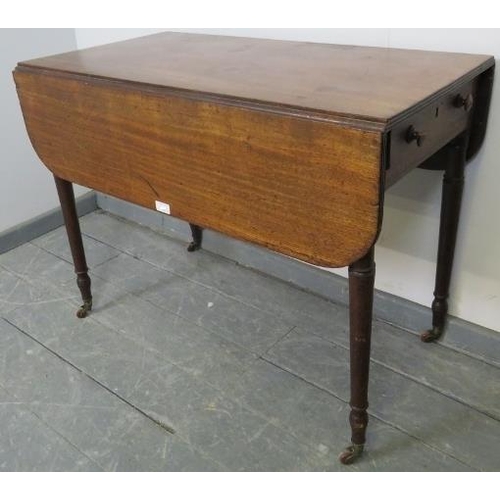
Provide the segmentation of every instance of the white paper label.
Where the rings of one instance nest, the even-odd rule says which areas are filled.
[[[170,215],[170,206],[168,203],[157,201],[155,201],[156,209],[157,211]]]

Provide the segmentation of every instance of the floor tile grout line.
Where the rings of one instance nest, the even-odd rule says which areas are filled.
[[[23,276],[17,274],[17,272],[7,268],[4,268],[6,272],[10,274],[13,277],[31,287],[37,288],[38,291],[43,292],[43,289],[38,282],[34,282],[27,279]],[[51,299],[43,300],[36,299],[30,304],[47,304],[73,300],[73,296],[78,296],[80,292],[76,291],[74,295],[62,297],[55,297]],[[0,312],[0,318],[7,320],[4,314],[8,314],[18,310],[22,307],[26,307],[26,303],[16,303],[10,302],[13,307],[4,311]],[[57,291],[60,287],[55,284],[46,281],[44,286],[52,291]],[[64,284],[70,281],[76,281],[76,276],[62,282]]]
[[[269,353],[270,350],[274,348],[277,344],[286,339],[297,327],[298,326],[294,325],[282,336],[278,339],[261,354],[259,355],[259,359],[265,359],[262,357]]]
[[[74,267],[74,263],[72,259],[68,260],[63,256],[59,255],[48,249],[38,244],[33,241],[27,242],[41,250],[69,264]],[[94,269],[120,256],[123,252],[116,248],[111,246],[106,243],[100,241],[98,242],[109,247],[119,252],[118,254],[107,258],[103,261],[98,263],[97,265],[93,266]],[[95,241],[99,241],[93,238],[91,238]],[[76,274],[75,277],[76,280]],[[68,245],[69,247],[69,242]],[[89,269],[90,271],[90,266]]]
[[[219,338],[254,356],[259,357],[260,353],[252,350],[252,349],[224,336],[217,332],[206,327],[201,325],[195,321],[163,307],[153,302],[147,298],[142,296],[131,293],[132,296],[145,302],[153,306],[163,312],[166,312],[175,316],[190,324],[199,328],[206,332]],[[280,339],[285,337],[288,333],[296,327],[292,326],[288,329],[289,325],[287,325],[287,330],[279,340],[272,345],[275,345]]]
[[[500,422],[500,416],[495,415],[464,400],[459,397],[420,380],[414,376],[397,369],[381,361],[371,357],[369,362],[376,364],[420,385],[442,396],[454,401],[491,419]],[[335,341],[326,339],[310,331],[306,331],[308,335],[311,335],[323,341],[331,344],[348,352],[350,351],[349,347]]]
[[[450,457],[465,466],[477,472],[483,471],[476,466],[466,462],[462,459],[455,456],[455,455],[443,450],[439,447],[428,442],[419,437],[412,434],[398,425],[390,423],[383,418],[374,415],[369,412],[370,416],[385,424],[390,426],[399,431],[409,436],[418,441],[428,448]]]
[[[47,421],[43,418],[36,412],[32,408],[32,404],[22,401],[17,402],[24,407],[26,411],[32,415],[46,426],[56,434],[56,435],[86,458],[92,463],[98,467],[101,471],[105,471],[105,468],[91,457],[89,456],[74,443],[62,434]],[[6,388],[1,384],[0,385],[5,392],[15,400],[18,398],[13,394]],[[24,334],[21,330],[13,325],[9,321],[9,324],[15,328],[20,332]]]
[[[196,281],[189,277],[179,273],[172,269],[168,269],[158,265],[142,257],[138,257],[129,251],[116,247],[85,232],[85,235],[124,254],[142,261],[156,268],[182,278],[194,284],[198,285],[215,292],[225,297],[236,301],[267,314],[274,315],[271,311],[264,310],[253,304],[204,283]],[[272,279],[285,285],[330,303],[344,308],[349,306],[325,297],[281,279],[267,274],[258,270],[242,265],[235,261],[221,255],[202,248],[201,250],[211,255],[224,260],[240,268],[259,275],[265,278]],[[100,215],[110,217],[124,224],[128,224],[135,225],[152,233],[176,242],[181,242],[170,234],[165,234],[154,229],[120,217],[105,211],[101,211]],[[459,353],[463,355],[490,365],[496,368],[500,368],[497,364],[490,362],[486,359],[465,350],[461,350],[450,345],[439,344],[443,347]],[[390,325],[414,336],[419,333],[409,329],[378,317],[374,317],[373,319]]]
[[[447,456],[474,470],[479,471],[476,467],[467,463],[444,450],[423,440],[422,438],[414,435],[409,431],[392,422],[386,420],[380,417],[368,410],[368,413],[370,417],[391,427],[417,441],[428,448]],[[340,401],[349,407],[349,402],[345,400],[330,390],[300,375],[268,358],[262,357],[262,360],[279,369],[297,378],[319,390],[324,392]]]
[[[482,415],[498,422],[500,422],[500,416],[489,412],[488,410],[481,407],[475,406],[471,403],[468,402],[453,394],[446,392],[443,390],[439,390],[431,385],[421,381],[414,377],[407,374],[380,361],[372,361],[375,363],[393,372],[403,376],[441,395],[442,396],[454,401]]]
[[[44,419],[33,410],[29,409],[32,414],[43,423],[53,430],[53,432],[75,449],[85,457],[92,463],[98,467],[101,471],[106,472],[106,468],[82,450],[74,443],[72,441],[62,434],[54,427],[47,421]]]
[[[178,318],[195,327],[200,329],[206,333],[214,336],[232,345],[241,350],[258,358],[259,353],[253,351],[249,348],[238,343],[216,332],[211,330],[204,326],[202,326],[195,321],[163,307],[153,302],[137,293],[131,292],[127,292],[121,297],[121,299],[127,296],[141,301],[150,305],[163,313],[167,313]],[[111,330],[120,335],[123,333],[98,319],[99,308],[94,308],[92,315],[92,318],[101,325]],[[116,284],[96,275],[100,279],[106,283],[116,287]],[[111,299],[111,301],[116,303],[116,300]],[[75,303],[80,301],[75,301]]]
[[[446,344],[439,340],[432,343],[446,349],[453,351],[476,360],[500,370],[500,363],[492,359],[485,358],[480,355],[472,353],[468,351],[452,345]],[[377,321],[403,331],[410,334],[414,337],[419,339],[422,334],[418,332],[391,322],[391,321],[378,318],[373,318]],[[446,330],[443,335],[443,341],[446,334]]]
[[[203,452],[193,445],[174,429],[153,417],[146,412],[115,392],[104,384],[52,349],[44,344],[40,341],[9,320],[5,319],[6,322],[22,334],[39,345],[66,364],[70,366],[74,369],[125,404],[145,417],[171,436],[175,436],[206,459],[215,463],[225,470],[225,466]]]
[[[156,420],[118,394],[103,384],[86,372],[43,343],[28,333],[23,330],[8,319],[4,320],[17,330],[45,349],[65,363],[69,365],[73,368],[110,393],[121,401],[148,418],[165,431],[172,435],[176,434],[175,430],[164,424]]]

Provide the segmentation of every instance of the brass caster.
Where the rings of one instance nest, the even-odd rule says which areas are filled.
[[[443,329],[439,327],[434,326],[431,330],[427,330],[422,333],[420,337],[421,341],[427,343],[433,342],[439,339],[443,333]]]
[[[197,243],[193,241],[188,245],[187,250],[189,252],[193,252],[198,250],[201,248],[201,244]]]
[[[339,456],[340,462],[345,465],[349,465],[355,462],[362,454],[364,448],[364,444],[353,444],[347,447]]]
[[[77,317],[81,319],[81,318],[85,318],[88,314],[88,313],[92,308],[92,299],[88,299],[90,300],[85,300],[83,304],[78,310],[76,314]]]

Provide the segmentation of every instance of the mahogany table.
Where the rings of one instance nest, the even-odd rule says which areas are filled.
[[[484,138],[493,79],[494,59],[489,56],[333,45],[173,33],[161,34],[20,63],[13,73],[28,133],[37,154],[55,177],[83,302],[77,316],[84,317],[92,308],[90,283],[72,189],[72,182],[189,221],[194,235],[190,251],[200,248],[203,227],[324,267],[349,266],[350,316],[351,412],[352,443],[339,457],[343,463],[352,463],[363,451],[367,424],[367,400],[374,277],[374,248],[382,223],[385,190],[416,167],[444,170],[443,192],[432,325],[421,337],[425,342],[437,339],[443,332],[466,163],[476,154]]]

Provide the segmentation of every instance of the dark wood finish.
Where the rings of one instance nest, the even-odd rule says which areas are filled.
[[[469,140],[467,152],[467,161],[470,161],[478,152],[484,140],[488,119],[493,86],[495,66],[493,65],[477,77],[476,94],[474,98],[473,118],[469,132]]]
[[[142,89],[146,86],[156,90],[180,89],[196,95],[221,96],[240,105],[242,101],[271,104],[273,108],[301,110],[315,110],[343,121],[347,118],[381,122],[396,122],[444,90],[462,81],[469,81],[493,64],[491,56],[352,46],[177,33],[162,33],[155,35],[20,63],[24,67],[56,71],[136,84]]]
[[[414,168],[446,168],[432,330],[422,337],[427,341],[441,334],[445,322],[465,163],[477,152],[484,138],[492,86],[494,59],[489,56],[330,45],[198,35],[167,33],[21,63],[13,72],[29,136],[40,158],[55,175],[84,302],[91,305],[90,287],[71,187],[74,182],[149,208],[163,201],[165,211],[190,223],[193,236],[190,251],[201,247],[202,226],[329,268],[349,265],[351,369],[351,411],[352,445],[339,457],[344,464],[356,460],[364,446],[368,415],[368,381],[374,277],[374,246],[381,228],[384,191]]]
[[[84,318],[92,308],[91,281],[89,276],[78,217],[76,207],[72,183],[54,176],[56,186],[60,202],[64,220],[77,278],[77,285],[81,293],[83,304],[76,313],[79,318]]]
[[[435,288],[432,306],[432,329],[425,331],[421,336],[422,341],[431,342],[438,339],[443,334],[448,308],[448,299],[459,219],[464,181],[464,172],[468,142],[468,134],[462,134],[449,144],[447,151],[446,169],[443,179],[442,199]]]
[[[349,298],[350,320],[350,360],[351,376],[350,423],[352,432],[351,445],[340,456],[341,462],[347,464],[352,463],[362,452],[365,442],[366,430],[368,422],[368,389],[373,300],[375,273],[374,252],[373,247],[366,256],[349,266]]]
[[[202,245],[203,229],[200,227],[196,225],[192,224],[190,224],[190,228],[192,235],[192,241],[189,245],[187,249],[188,252],[192,252],[196,251],[200,249]]]
[[[490,105],[494,75],[494,66],[479,75],[474,84],[475,92],[473,95],[473,102],[472,115],[468,125],[469,138],[466,158],[467,162],[472,160],[479,150],[484,140],[488,118],[488,113]],[[446,145],[419,165],[418,168],[430,170],[446,170],[449,145]]]
[[[464,109],[463,105],[457,106],[457,99],[470,97],[468,98],[473,99],[476,93],[476,85],[473,81],[433,101],[419,112],[404,120],[391,131],[390,162],[389,169],[386,176],[386,188],[389,187],[411,170],[420,165],[428,158],[435,154],[443,145],[448,143],[459,134],[468,128],[472,113],[472,108]]]

